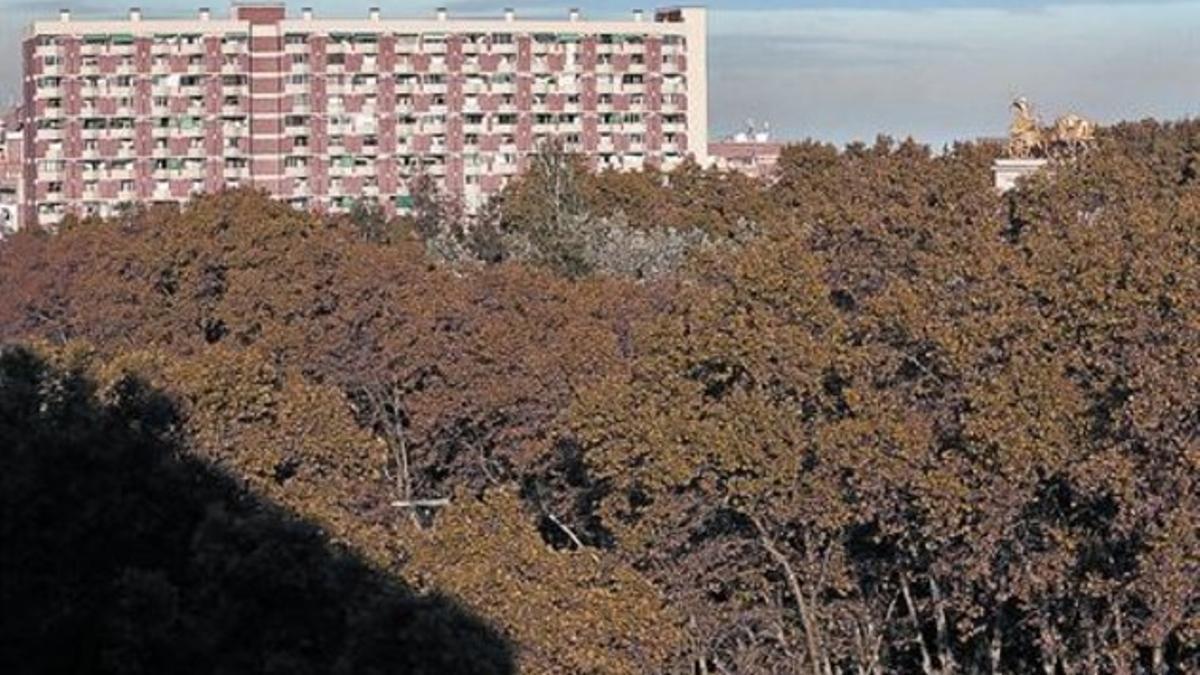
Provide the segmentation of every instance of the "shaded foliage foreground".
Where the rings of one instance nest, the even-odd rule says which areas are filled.
[[[242,191],[201,199],[182,213],[155,209],[114,221],[81,223],[52,237],[24,232],[0,246],[0,338],[40,343],[44,352],[88,372],[106,406],[119,405],[122,381],[143,381],[169,396],[178,409],[178,462],[204,462],[353,550],[381,574],[408,580],[419,594],[441,590],[497,627],[522,672],[557,673],[1107,673],[1175,675],[1200,667],[1200,124],[1144,122],[1102,130],[1096,149],[999,195],[991,187],[992,145],[959,145],[936,156],[914,142],[788,147],[772,182],[760,183],[687,167],[676,172],[585,175],[562,157],[548,159],[511,187],[476,231],[434,207],[408,223],[315,218]],[[255,519],[233,506],[203,513],[187,542],[217,569],[279,539],[252,532]],[[154,575],[132,571],[127,612],[188,613],[184,596]],[[379,614],[364,610],[316,637],[316,670],[354,661],[363,642],[335,638]],[[376,582],[363,570],[307,580],[301,570],[264,582],[333,588],[349,599]],[[464,656],[488,665],[505,652],[472,622],[450,613],[447,634],[473,636]],[[237,594],[223,586],[213,607],[235,607]],[[193,645],[200,632],[162,637]],[[398,591],[397,606],[426,602]]]
[[[7,673],[467,673],[513,673],[512,651],[502,637],[451,600],[434,596],[420,597],[337,545],[317,528],[251,496],[234,479],[180,452],[174,441],[176,414],[168,399],[134,379],[122,379],[99,391],[85,374],[49,365],[25,350],[0,352],[0,604],[0,669]]]

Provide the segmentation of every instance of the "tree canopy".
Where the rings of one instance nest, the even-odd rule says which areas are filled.
[[[479,626],[494,627],[523,672],[854,673],[1182,673],[1200,670],[1200,365],[1200,122],[1146,122],[1104,128],[1094,149],[997,194],[989,171],[999,147],[964,143],[936,153],[912,141],[832,146],[809,142],[786,147],[774,177],[761,181],[700,169],[593,174],[553,149],[481,216],[471,221],[437,195],[424,195],[420,212],[395,222],[368,208],[337,219],[301,214],[246,190],[205,197],[183,210],[152,209],[73,225],[58,234],[21,233],[0,245],[0,340],[33,344],[45,360],[70,363],[94,383],[101,411],[122,382],[144,382],[175,410],[175,456],[219,469],[233,485],[303,521],[378,572],[373,583],[405,579],[396,603],[446,601],[478,617],[445,619],[481,648],[459,654],[489,664],[504,653]],[[353,644],[380,650],[409,649],[369,630]]]

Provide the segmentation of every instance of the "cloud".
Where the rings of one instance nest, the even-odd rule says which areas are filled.
[[[114,6],[110,3],[96,2],[84,2],[57,0],[1,0],[0,8],[7,12],[35,17],[43,16],[50,17],[57,16],[59,9],[68,8],[73,12],[81,15],[105,13],[111,12]]]
[[[962,44],[949,40],[891,38],[882,36],[854,37],[812,34],[806,35],[784,36],[765,34],[722,34],[710,37],[709,54],[710,66],[748,76],[776,71],[785,65],[788,70],[818,70],[872,66],[900,66],[917,64],[929,58],[953,58],[967,49]]]
[[[771,120],[779,133],[794,137],[812,136],[828,140],[871,139],[878,131],[900,136],[910,134],[938,144],[953,138],[1001,134],[1007,122],[1007,100],[1018,91],[1041,103],[1047,116],[1073,109],[1106,121],[1152,115],[1168,119],[1197,113],[1194,81],[1200,65],[1194,28],[1200,21],[1199,0],[710,0],[710,116],[714,133],[737,130],[746,117]],[[586,16],[623,16],[640,3],[648,10],[669,0],[415,0],[387,3],[376,0],[288,0],[291,8],[311,4],[320,16],[365,16],[367,6],[382,5],[386,16],[427,15],[441,3],[454,14],[498,15],[506,5],[515,5],[519,15],[565,16],[566,7],[578,5]],[[54,17],[60,4],[71,5],[78,16],[120,14],[137,0],[0,0],[0,41],[9,57],[0,59],[0,104],[17,91],[20,74],[16,48],[22,24],[36,17]],[[210,0],[158,0],[142,3],[150,17],[186,14]]]
[[[991,9],[1023,12],[1065,6],[1162,5],[1184,3],[1189,0],[709,0],[705,5],[715,11],[727,10],[758,11],[819,9],[906,11],[919,11],[955,9]],[[583,0],[564,4],[564,0],[526,0],[507,4],[493,0],[451,0],[445,3],[449,8],[463,11],[497,13],[505,6],[514,5],[519,13],[530,11],[540,14],[565,12],[566,4],[577,5],[585,12],[597,12],[605,14],[625,14],[631,6],[628,0]],[[645,8],[652,9],[656,4],[650,1]]]

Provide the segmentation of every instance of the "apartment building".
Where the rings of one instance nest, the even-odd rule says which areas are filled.
[[[20,228],[21,198],[23,159],[23,133],[20,128],[23,117],[19,106],[0,111],[0,239]]]
[[[661,9],[648,18],[639,11],[624,20],[586,20],[574,9],[561,20],[517,18],[511,10],[496,18],[452,18],[444,8],[425,18],[389,18],[375,8],[360,19],[318,19],[309,8],[293,17],[278,3],[235,3],[223,19],[204,8],[188,19],[155,19],[134,8],[123,20],[79,20],[64,10],[57,20],[33,22],[24,40],[24,212],[28,223],[55,224],[68,213],[109,215],[126,202],[178,202],[200,192],[250,184],[300,208],[338,211],[365,197],[398,211],[411,204],[409,184],[424,174],[471,206],[479,204],[525,167],[531,154],[552,137],[587,157],[595,168],[670,167],[688,158],[707,161],[706,14],[703,8]]]

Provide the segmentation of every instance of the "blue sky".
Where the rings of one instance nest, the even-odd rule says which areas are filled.
[[[748,0],[712,0],[710,7],[710,111],[714,136],[738,130],[747,118],[769,121],[777,137],[846,141],[887,133],[940,144],[953,139],[1004,134],[1009,99],[1018,92],[1034,100],[1046,118],[1071,110],[1106,121],[1147,117],[1176,118],[1200,115],[1200,0]],[[0,62],[0,101],[16,95],[19,77],[16,46],[23,24],[36,17],[54,17],[60,5],[71,7],[78,17],[122,14],[130,4],[140,4],[147,15],[176,15],[209,3],[218,14],[227,10],[224,0],[0,0],[0,41],[12,54]],[[591,16],[623,15],[642,1],[648,11],[656,5],[644,0],[391,0],[291,0],[292,10],[308,4],[326,16],[364,14],[369,6],[382,5],[385,15],[421,15],[440,4],[467,14],[498,14],[505,5],[514,5],[520,14],[557,15],[576,5]]]

